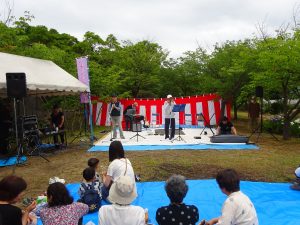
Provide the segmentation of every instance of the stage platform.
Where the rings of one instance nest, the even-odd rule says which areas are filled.
[[[299,208],[300,200],[300,191],[291,190],[288,183],[275,183],[257,182],[241,181],[241,189],[245,194],[249,196],[255,206],[257,213],[260,225],[284,224],[293,225],[300,224],[300,212]],[[220,215],[222,205],[226,197],[220,190],[215,180],[211,179],[209,180],[191,180],[187,181],[189,188],[187,195],[183,201],[187,204],[191,204],[196,205],[199,210],[200,216],[200,220],[205,219],[210,219]],[[137,184],[138,197],[133,203],[133,205],[138,205],[144,208],[148,208],[150,223],[156,225],[155,214],[158,208],[169,204],[169,200],[165,192],[164,187],[165,182],[142,182]],[[83,221],[83,225],[90,221],[97,225],[98,223],[98,211],[84,216]],[[67,187],[76,202],[79,198],[78,191],[80,184],[68,184]],[[42,224],[39,219],[38,225]],[[104,200],[102,204],[107,204]]]
[[[176,132],[175,139],[171,141],[169,139],[165,139],[164,134],[163,128],[154,128],[144,129],[138,134],[143,137],[134,137],[136,134],[136,132],[124,131],[125,139],[115,139],[121,141],[126,151],[135,151],[158,150],[182,150],[186,149],[191,150],[206,150],[210,149],[221,150],[232,150],[236,149],[241,150],[257,150],[258,148],[255,144],[237,143],[211,143],[210,138],[216,130],[211,131],[208,127],[203,130],[203,128],[183,128],[181,136],[183,140],[178,140],[178,129]],[[111,131],[106,136],[94,143],[94,146],[89,149],[88,152],[99,151],[108,151],[108,148],[111,142]]]

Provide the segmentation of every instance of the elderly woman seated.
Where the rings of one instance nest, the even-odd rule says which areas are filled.
[[[166,182],[165,187],[166,193],[170,200],[170,205],[159,208],[156,213],[156,219],[159,225],[163,225],[176,224],[176,225],[183,224],[181,225],[188,224],[195,224],[199,219],[199,213],[197,207],[193,205],[187,205],[183,203],[183,200],[187,194],[188,188],[184,177],[180,175],[172,175]]]

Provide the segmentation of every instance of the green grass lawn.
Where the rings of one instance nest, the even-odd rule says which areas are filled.
[[[279,142],[267,133],[263,133],[258,142],[259,150],[226,150],[222,151],[212,150],[183,150],[161,151],[149,151],[127,152],[126,155],[132,163],[136,174],[140,174],[142,181],[159,181],[167,179],[172,174],[181,174],[185,176],[189,179],[203,179],[214,178],[218,171],[225,168],[233,168],[237,170],[243,180],[277,182],[291,182],[294,178],[294,170],[300,163],[300,138],[294,138],[284,142],[281,137],[277,136],[280,140]],[[87,152],[89,140],[89,136],[80,136],[70,145],[67,150],[48,155],[50,162],[45,161],[39,157],[29,157],[28,162],[25,166],[18,166],[16,169],[16,175],[22,176],[29,182],[28,195],[35,195],[44,191],[48,185],[48,181],[50,177],[57,176],[65,179],[69,182],[80,182],[82,179],[82,171],[86,166],[87,160],[91,157],[99,157],[101,165],[100,172],[108,166],[108,152]],[[234,122],[239,134],[249,135],[249,130],[247,127],[247,114],[243,113],[239,113],[239,120]],[[0,168],[0,178],[4,176],[12,173],[12,167]],[[99,138],[103,135],[102,130],[110,130],[110,128],[100,127],[95,128],[95,136]],[[73,139],[74,135],[68,137],[69,142]],[[250,140],[255,141],[256,135]]]

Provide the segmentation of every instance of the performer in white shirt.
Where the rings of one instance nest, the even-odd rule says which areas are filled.
[[[175,113],[173,112],[173,108],[176,103],[175,102],[172,96],[173,95],[169,95],[171,94],[167,95],[167,99],[164,104],[164,108],[165,124],[165,139],[169,139],[171,140],[174,138],[175,134]],[[171,134],[169,137],[169,128],[171,125]]]
[[[222,209],[222,213],[220,217],[212,219],[205,224],[207,225],[211,225],[215,224],[220,225],[228,225],[232,224],[237,225],[257,225],[259,224],[255,208],[253,204],[249,198],[245,194],[240,191],[240,180],[238,175],[236,171],[232,169],[227,169],[218,173],[216,179],[219,186],[222,192],[228,196],[223,205]]]

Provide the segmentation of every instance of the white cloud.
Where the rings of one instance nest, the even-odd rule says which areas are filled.
[[[24,11],[28,10],[36,17],[33,24],[41,24],[75,36],[80,39],[86,31],[92,31],[98,34],[103,38],[112,33],[120,40],[129,40],[136,41],[147,39],[158,42],[162,47],[167,49],[171,52],[171,56],[179,56],[185,51],[190,50],[194,50],[198,44],[206,48],[210,48],[217,42],[223,42],[227,40],[236,40],[248,37],[252,37],[256,30],[255,25],[259,22],[265,21],[270,31],[278,28],[282,23],[291,21],[294,6],[298,2],[294,0],[200,0],[111,0],[109,1],[99,0],[14,0],[14,13],[16,17],[22,16]]]

